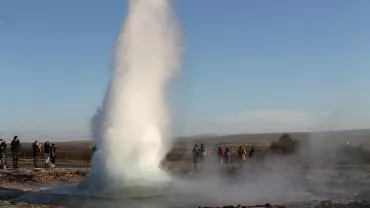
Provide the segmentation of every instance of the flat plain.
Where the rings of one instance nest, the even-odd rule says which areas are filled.
[[[12,163],[10,156],[7,159],[8,169],[0,171],[0,207],[58,207],[64,204],[59,202],[54,204],[53,200],[36,202],[34,201],[20,200],[25,194],[42,192],[42,190],[61,185],[72,185],[77,183],[83,179],[89,172],[90,165],[93,152],[91,147],[94,144],[90,141],[72,141],[70,142],[54,142],[57,147],[57,155],[56,168],[52,169],[38,168],[33,168],[32,147],[32,143],[22,143],[22,155],[20,161],[20,169],[12,169],[11,165]],[[165,162],[165,167],[175,173],[190,174],[193,170],[191,159],[191,149],[194,144],[204,143],[207,147],[209,151],[209,155],[214,155],[215,151],[218,146],[229,147],[235,150],[239,145],[243,145],[247,146],[254,145],[257,150],[256,157],[263,157],[272,141],[276,141],[281,135],[281,133],[273,133],[269,134],[245,134],[221,136],[215,135],[204,135],[186,138],[179,138],[175,141],[173,149],[167,156]],[[353,130],[349,131],[312,133],[291,133],[292,138],[297,139],[303,145],[313,139],[324,139],[335,144],[341,145],[351,143],[366,149],[370,146],[370,130]],[[354,172],[346,168],[346,171],[342,172],[338,170],[338,175],[347,177],[340,182],[342,183],[348,182],[348,189],[354,185],[355,181],[351,178]],[[369,170],[366,161],[356,165],[357,169],[355,171],[361,170],[364,180],[362,184],[367,184],[367,179]],[[362,186],[360,195],[367,191]],[[43,158],[39,162],[39,167],[43,166]],[[348,167],[352,164],[346,165],[340,165],[343,167]]]

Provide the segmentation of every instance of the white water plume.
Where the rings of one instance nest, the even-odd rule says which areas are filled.
[[[169,179],[168,175],[159,167],[161,161],[171,146],[169,114],[165,98],[165,88],[166,84],[172,76],[179,68],[181,50],[179,38],[179,28],[172,12],[169,0],[129,0],[127,16],[117,41],[117,46],[110,84],[102,107],[92,119],[92,136],[98,147],[98,152],[95,153],[93,160],[92,174],[96,180],[105,180],[104,183],[114,183],[118,186],[144,186],[165,181]]]

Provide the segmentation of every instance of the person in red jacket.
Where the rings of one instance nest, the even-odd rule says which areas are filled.
[[[218,147],[217,155],[218,155],[221,166],[222,165],[224,161],[224,152],[222,148],[220,147]]]

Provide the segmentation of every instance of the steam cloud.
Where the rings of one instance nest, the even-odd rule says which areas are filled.
[[[179,70],[180,56],[181,51],[178,26],[171,9],[170,0],[128,0],[128,13],[117,41],[117,46],[110,83],[102,107],[92,119],[92,136],[99,149],[94,156],[93,161],[92,174],[98,179],[110,184],[112,183],[123,186],[137,186],[160,183],[169,180],[169,176],[159,168],[159,164],[171,146],[169,115],[165,100],[165,87],[168,80]]]
[[[129,0],[128,5],[128,15],[118,38],[116,52],[111,81],[102,106],[92,120],[92,130],[93,138],[99,149],[94,155],[91,175],[85,184],[91,183],[119,187],[158,185],[171,179],[167,173],[160,169],[159,164],[171,146],[169,114],[165,100],[165,85],[179,68],[181,50],[177,23],[171,10],[169,0]],[[248,202],[252,203],[265,202],[278,202],[299,200],[311,198],[312,194],[309,190],[312,185],[321,184],[328,181],[326,175],[320,172],[308,172],[299,167],[293,168],[291,164],[297,164],[295,158],[276,159],[270,158],[258,166],[252,162],[239,173],[237,180],[230,182],[229,177],[215,174],[219,168],[219,164],[209,162],[209,167],[205,167],[198,176],[191,178],[178,178],[172,181],[173,191],[177,191],[179,198],[167,196],[165,203],[171,204],[178,203],[218,203]],[[311,162],[311,154],[307,154],[305,159]],[[193,197],[182,197],[188,193]]]

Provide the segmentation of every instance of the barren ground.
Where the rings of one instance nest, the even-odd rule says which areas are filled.
[[[7,170],[0,171],[0,207],[57,207],[59,206],[29,204],[21,202],[13,202],[17,197],[29,192],[42,190],[44,187],[62,184],[76,183],[88,174],[90,166],[90,162],[92,154],[91,142],[55,142],[57,149],[57,160],[55,169],[34,168],[31,149],[31,143],[22,143],[23,152],[20,161],[20,169],[14,170],[11,166],[12,162],[9,156],[6,163],[10,166]],[[192,138],[185,140],[180,140],[176,143],[172,152],[167,157],[165,165],[167,168],[181,172],[188,172],[192,167],[190,149],[195,142],[199,143],[201,142],[206,143],[209,147],[220,144],[224,146],[237,146],[241,144],[253,144],[257,146],[258,154],[262,154],[267,145],[273,140],[276,140],[280,134],[262,134],[260,135],[242,135],[226,136],[222,137],[214,136],[209,137],[207,136]],[[344,141],[352,137],[356,141],[366,141],[368,144],[369,131],[364,131],[358,132],[332,133],[333,137],[339,137]],[[305,133],[292,134],[293,137],[303,141],[307,139],[309,135]],[[41,158],[39,165],[43,167],[43,159]]]

